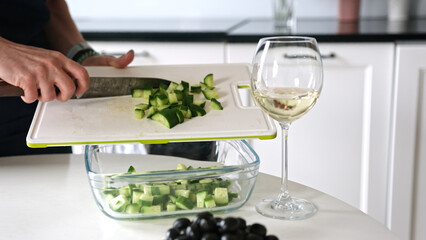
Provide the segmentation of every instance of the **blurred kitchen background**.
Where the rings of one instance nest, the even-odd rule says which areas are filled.
[[[426,0],[361,0],[359,19],[348,24],[339,22],[339,3],[357,0],[294,0],[294,12],[297,27],[295,32],[273,28],[273,0],[69,0],[68,4],[72,15],[89,43],[97,50],[105,54],[120,55],[133,48],[136,54],[134,65],[179,64],[250,63],[259,37],[275,35],[307,35],[317,38],[323,58],[325,79],[322,93],[316,106],[303,118],[292,124],[289,137],[289,179],[330,194],[361,210],[389,228],[402,240],[426,240],[426,144]],[[275,140],[253,140],[249,141],[261,158],[260,171],[280,177],[281,136],[279,131]],[[408,7],[407,11],[400,11],[404,6]],[[247,92],[242,94],[249,101]],[[401,18],[401,14],[406,15],[407,19]]]
[[[207,18],[211,19],[232,18],[272,18],[273,6],[272,0],[169,0],[89,0],[68,0],[70,10],[74,18],[79,19],[106,18],[117,18],[122,19],[131,18],[147,18],[152,19],[161,18]],[[338,0],[295,0],[295,15],[299,18],[336,18],[338,14]],[[383,18],[387,17],[388,9],[388,0],[362,0],[360,12],[361,18]],[[410,1],[410,17],[426,17],[426,0],[400,0],[403,1]]]

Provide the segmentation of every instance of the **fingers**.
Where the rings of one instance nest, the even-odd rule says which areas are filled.
[[[84,66],[112,66],[118,68],[124,68],[128,66],[134,59],[135,55],[133,50],[130,50],[130,51],[118,58],[117,58],[113,56],[107,56],[103,55],[99,56],[95,56],[89,57],[82,62],[83,67]]]
[[[126,54],[119,57],[120,58],[114,58],[111,62],[110,60],[109,65],[118,68],[124,68],[126,67],[133,61],[134,57],[134,52],[135,51],[131,50],[126,53]]]
[[[68,75],[74,79],[75,79],[75,83],[71,81],[73,84],[75,88],[73,92],[77,96],[81,95],[88,90],[90,83],[90,79],[87,70],[79,64],[75,62],[71,61],[64,68],[64,69],[68,74]]]
[[[24,102],[27,103],[32,103],[38,99],[39,95],[38,90],[37,92],[38,87],[36,86],[35,82],[31,81],[23,87],[22,87],[24,91],[24,96],[21,97]]]
[[[84,93],[89,87],[89,77],[86,69],[77,63],[64,57],[59,59],[57,66],[44,67],[40,67],[35,70],[34,73],[21,78],[19,87],[21,87],[24,91],[24,95],[22,98],[24,102],[29,103],[33,102],[37,100],[44,102],[55,100],[55,99],[62,102],[69,100],[74,94],[78,96]]]

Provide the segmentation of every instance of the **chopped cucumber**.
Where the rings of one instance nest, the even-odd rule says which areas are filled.
[[[161,205],[155,205],[151,206],[142,206],[141,208],[141,212],[144,213],[156,213],[161,212]]]
[[[206,99],[211,100],[213,98],[217,99],[218,97],[218,93],[216,89],[214,88],[207,88],[202,91]]]
[[[213,74],[211,73],[209,74],[207,74],[204,79],[203,81],[205,85],[206,84],[209,87],[211,88],[214,87],[213,76]]]
[[[101,191],[106,202],[112,211],[129,214],[150,213],[165,211],[170,211],[189,210],[195,208],[201,209],[204,208],[214,208],[217,206],[225,206],[235,199],[238,199],[239,195],[237,192],[230,192],[231,181],[213,177],[198,179],[183,179],[170,182],[159,182],[147,184],[129,184],[116,188],[108,188]],[[186,166],[183,164],[178,164],[176,170],[169,171],[185,171],[195,169],[191,166]],[[120,175],[131,174],[138,174],[134,168],[130,166],[127,172]],[[218,167],[213,166],[206,169],[213,169]]]
[[[144,193],[145,194],[141,194],[137,203],[143,206],[151,206],[153,203],[154,197],[152,195]]]
[[[193,202],[189,199],[185,197],[181,196],[178,196],[177,200],[176,201],[176,206],[181,209],[188,210],[193,208],[194,206]]]
[[[186,170],[187,169],[186,165],[182,164],[183,163],[178,163],[177,166],[176,170]]]
[[[137,119],[142,119],[144,117],[145,113],[145,112],[144,110],[135,108],[134,111],[134,118]]]
[[[215,203],[214,199],[212,195],[210,195],[206,197],[204,201],[205,207],[206,208],[212,208],[216,207],[216,201]]]
[[[193,93],[201,93],[202,88],[201,85],[194,85],[190,87],[190,92]]]
[[[178,189],[174,191],[176,196],[178,197],[181,196],[188,198],[189,198],[190,194],[190,190],[182,189]]]
[[[134,118],[139,119],[146,118],[157,121],[169,128],[172,128],[178,124],[183,123],[185,119],[189,119],[196,116],[202,116],[206,115],[205,104],[206,106],[206,100],[211,100],[210,109],[215,110],[223,109],[219,101],[217,101],[218,93],[214,87],[213,74],[209,72],[200,83],[192,86],[187,82],[182,80],[179,84],[175,82],[171,82],[169,85],[165,84],[161,84],[158,88],[149,87],[144,89],[132,89],[132,98],[143,98],[143,103],[135,105],[134,110]],[[172,112],[166,113],[161,111],[165,109],[177,109],[176,117],[172,117]],[[205,99],[195,99],[193,94],[197,94],[202,92]],[[156,113],[163,112],[160,114]]]
[[[151,118],[152,120],[156,121],[169,128],[171,128],[179,124],[179,119],[175,111],[171,109],[164,109],[152,115]]]
[[[205,206],[205,198],[207,197],[208,193],[207,191],[201,191],[203,192],[198,192],[196,195],[197,207],[200,208],[204,208]]]
[[[122,195],[118,195],[118,196],[110,200],[109,203],[110,208],[114,211],[121,212],[125,210],[126,206],[130,204],[130,202],[126,197]]]
[[[215,110],[223,110],[223,108],[220,102],[215,99],[217,98],[211,98],[210,101],[211,99],[210,109]]]
[[[177,208],[176,204],[172,203],[167,203],[166,208],[167,211],[172,212],[177,210]]]
[[[216,204],[221,206],[226,205],[229,203],[228,193],[228,189],[226,188],[215,188],[214,193],[214,200]]]
[[[137,204],[130,204],[126,206],[125,212],[129,214],[139,213],[141,208],[141,206]]]

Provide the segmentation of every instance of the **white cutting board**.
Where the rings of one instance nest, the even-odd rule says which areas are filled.
[[[243,106],[238,88],[242,86],[249,86],[250,76],[249,64],[204,64],[202,65],[137,66],[122,69],[117,69],[110,67],[87,67],[90,76],[97,77],[156,77],[170,80],[179,83],[183,80],[188,82],[192,85],[199,84],[207,74],[213,73],[215,86],[219,94],[218,100],[222,103],[223,110],[210,110],[208,103],[205,108],[207,114],[204,116],[187,119],[181,124],[169,129],[157,122],[146,118],[140,119],[134,119],[134,105],[141,102],[141,100],[125,96],[87,99],[72,99],[64,103],[56,101],[44,103],[39,102],[27,137],[27,145],[34,148],[58,145],[71,145],[134,142],[146,144],[163,143],[179,141],[196,141],[230,139],[243,139],[250,138],[271,139],[276,137],[276,129],[272,119],[262,112],[260,108],[256,107]],[[204,98],[201,92],[200,98]]]

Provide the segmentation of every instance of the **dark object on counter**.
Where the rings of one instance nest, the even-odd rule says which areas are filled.
[[[157,144],[147,145],[147,150],[150,154],[163,155],[171,156],[182,157],[194,160],[211,161],[216,161],[217,154],[216,151],[217,145],[216,147],[216,142],[212,141],[206,142],[182,142],[162,144]]]
[[[225,217],[227,218],[214,217],[212,213],[208,212],[203,212],[196,215],[192,221],[187,218],[179,218],[174,221],[173,227],[166,232],[166,239],[169,240],[191,239],[212,240],[279,240],[275,235],[267,235],[267,231],[264,225],[257,223],[251,225],[247,225],[245,219],[238,217]]]

